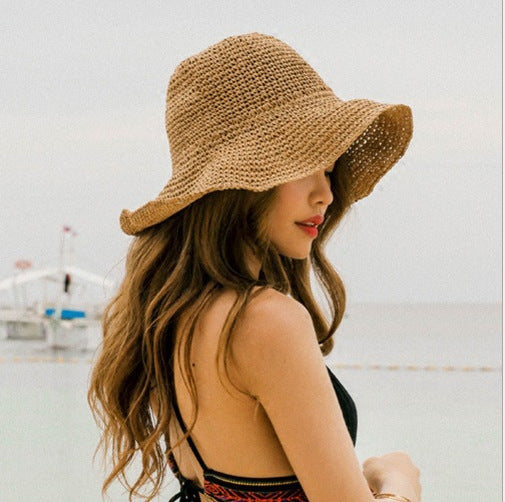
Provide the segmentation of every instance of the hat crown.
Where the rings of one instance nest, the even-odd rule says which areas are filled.
[[[173,169],[185,164],[181,159],[189,156],[188,152],[198,148],[202,155],[208,155],[216,143],[231,139],[244,128],[244,124],[265,112],[290,101],[317,93],[333,93],[313,68],[292,47],[274,37],[257,33],[229,37],[182,61],[176,68],[170,80],[167,92],[166,111],[166,129],[170,145]]]

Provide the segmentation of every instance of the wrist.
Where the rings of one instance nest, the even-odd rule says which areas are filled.
[[[391,493],[387,493],[383,492],[381,493],[377,493],[373,494],[374,498],[374,499],[381,500],[387,500],[391,502],[413,502],[409,499],[403,496]]]
[[[415,490],[413,486],[408,480],[403,477],[400,478],[392,476],[380,483],[378,491],[377,489],[375,493],[380,494],[394,494],[401,500],[402,497],[412,502],[416,502],[417,500],[416,494]],[[396,500],[393,498],[389,498],[391,499],[384,498],[384,500]]]

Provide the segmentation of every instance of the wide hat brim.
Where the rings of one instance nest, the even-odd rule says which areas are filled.
[[[305,96],[263,112],[241,126],[239,131],[227,134],[206,154],[204,165],[192,165],[191,161],[183,168],[178,170],[168,182],[158,196],[134,211],[123,210],[120,217],[121,228],[126,234],[135,235],[147,228],[163,221],[209,192],[230,189],[245,189],[255,191],[264,191],[280,184],[302,178],[331,165],[345,153],[346,161],[343,165],[350,171],[353,200],[357,201],[370,194],[380,179],[404,154],[411,139],[413,130],[411,107],[400,104],[384,104],[364,99],[342,101],[331,92],[322,92],[315,96]]]

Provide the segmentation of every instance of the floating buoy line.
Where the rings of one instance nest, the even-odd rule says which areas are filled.
[[[458,366],[452,365],[418,365],[410,364],[406,365],[396,364],[360,364],[334,363],[329,365],[334,369],[341,370],[376,371],[397,371],[420,372],[502,372],[502,367],[489,366],[469,365]],[[54,356],[0,356],[0,363],[49,363],[72,364],[91,364],[94,359],[83,357],[64,357],[60,355]]]

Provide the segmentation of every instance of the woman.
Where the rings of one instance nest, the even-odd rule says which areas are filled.
[[[104,313],[104,346],[92,373],[89,401],[104,430],[102,440],[112,453],[113,469],[103,485],[105,490],[115,478],[123,479],[131,498],[146,489],[149,501],[159,492],[168,464],[181,482],[181,492],[171,500],[284,501],[327,501],[420,500],[419,472],[406,454],[398,452],[366,460],[362,471],[354,451],[357,426],[356,410],[351,397],[325,365],[323,357],[333,349],[332,337],[344,314],[346,290],[324,254],[322,247],[353,202],[368,195],[379,180],[404,154],[412,134],[411,110],[405,105],[386,105],[367,100],[341,101],[292,47],[271,36],[255,33],[228,38],[181,62],[171,77],[167,94],[166,124],[171,151],[173,175],[158,197],[133,212],[123,210],[120,221],[124,232],[135,237],[128,252],[124,282]],[[318,278],[332,313],[328,323],[311,291],[310,270]],[[141,453],[141,472],[133,484],[126,479],[126,470],[137,453]]]

